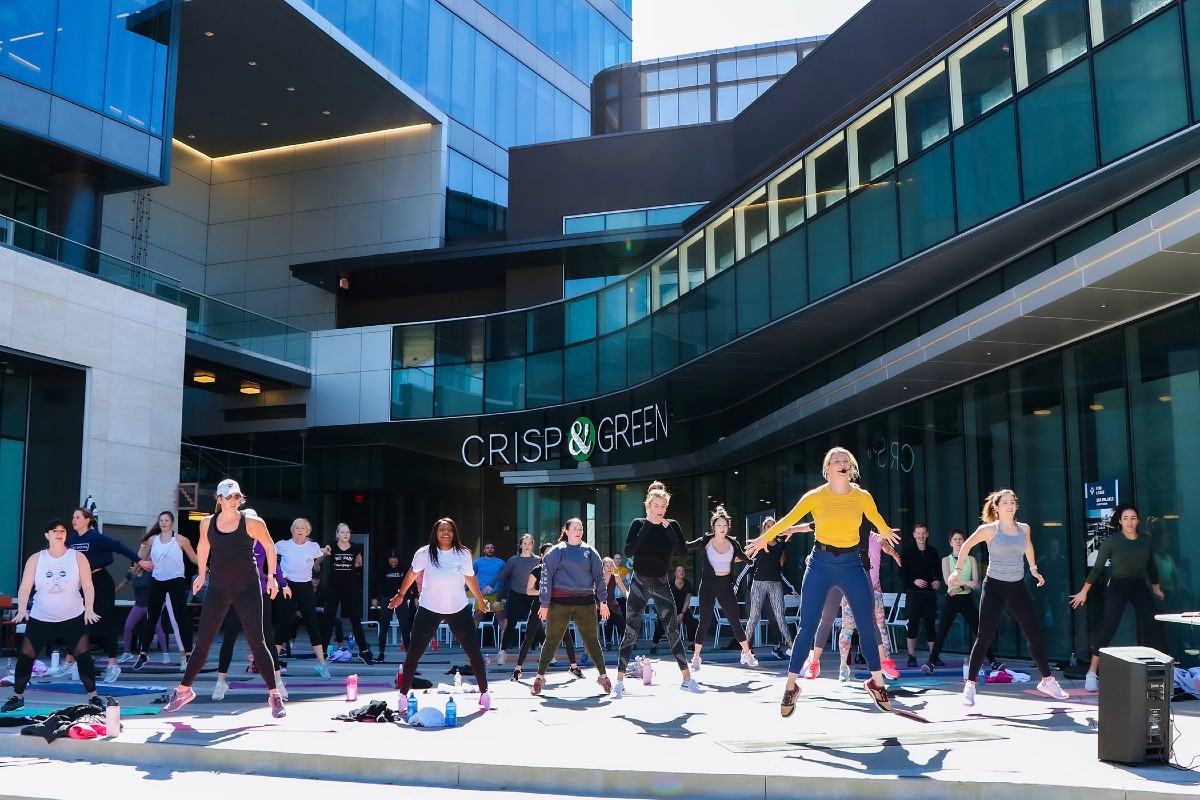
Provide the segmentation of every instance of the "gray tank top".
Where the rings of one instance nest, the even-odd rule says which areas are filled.
[[[1021,581],[1024,577],[1024,560],[1027,542],[1027,537],[1023,529],[1018,525],[1018,533],[1010,535],[1000,530],[999,522],[995,522],[996,534],[989,543],[989,563],[986,578],[1009,582]]]

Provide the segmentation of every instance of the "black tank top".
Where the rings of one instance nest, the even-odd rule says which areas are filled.
[[[217,515],[213,515],[209,530],[211,586],[226,589],[240,589],[251,583],[258,586],[258,569],[253,550],[254,540],[248,533],[245,514],[239,514],[239,523],[233,532],[225,533],[219,529],[217,523]]]

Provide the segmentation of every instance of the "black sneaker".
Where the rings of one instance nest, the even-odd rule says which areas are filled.
[[[776,659],[781,661],[788,660],[789,657],[786,654],[782,649],[777,647],[772,650],[772,654]]]
[[[945,663],[938,657],[934,657],[930,659],[929,663],[936,667],[944,667]]]
[[[0,708],[0,712],[5,713],[16,711],[24,707],[25,703],[23,697],[19,697],[13,694]]]
[[[869,678],[864,682],[863,686],[877,707],[882,711],[890,712],[893,711],[890,699],[886,688],[875,684],[873,678]]]
[[[88,703],[102,711],[106,709],[107,705],[104,699],[98,695],[94,695],[89,698]]]
[[[649,653],[652,655],[656,655],[659,651],[659,647],[657,643],[652,643]]]
[[[136,661],[132,667],[133,671],[140,671],[144,667],[147,662],[147,658],[145,654],[139,654]]]
[[[990,664],[990,670],[993,672],[997,672],[1001,671],[1006,670],[1006,665],[1002,662],[997,661],[993,660]]]
[[[372,665],[374,662],[373,656],[370,650],[360,650],[358,656],[363,663],[367,665]]]
[[[378,656],[374,657],[374,664],[381,664],[388,663],[384,653],[382,651]]]
[[[914,654],[908,657],[907,666],[910,667],[918,667],[918,662]]]

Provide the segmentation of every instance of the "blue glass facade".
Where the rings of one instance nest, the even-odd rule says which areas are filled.
[[[1077,48],[1078,39],[1050,40],[1041,29],[1038,1],[1019,5],[867,109],[846,127],[835,131],[657,260],[605,289],[563,302],[563,340],[574,347],[568,367],[562,341],[528,349],[540,368],[576,376],[593,374],[583,383],[602,394],[625,389],[697,357],[773,319],[840,290],[1098,168],[1195,123],[1188,63],[1200,55],[1183,49],[1184,19],[1200,13],[1200,0],[1164,4],[1090,46]],[[479,395],[514,397],[512,408],[536,408],[564,401],[551,391],[533,392],[529,368],[523,386],[485,387],[486,378],[464,389]],[[416,418],[429,404],[394,395],[393,419]],[[760,244],[754,208],[767,206],[769,244]],[[414,386],[402,373],[437,366],[396,361],[397,385]],[[1152,108],[1135,109],[1132,97],[1154,97]],[[895,124],[883,131],[872,122],[890,118]],[[1063,117],[1062,107],[1092,112]],[[649,371],[638,366],[646,353],[652,356]],[[495,379],[521,372],[508,366]],[[435,330],[448,323],[426,323],[422,326]],[[1063,136],[1064,124],[1079,135]],[[987,58],[975,57],[986,44]]]
[[[163,5],[147,0],[61,0],[57,1],[6,3],[0,7],[0,74],[66,99],[160,138],[165,132],[164,117],[167,100],[170,13],[158,13]]]

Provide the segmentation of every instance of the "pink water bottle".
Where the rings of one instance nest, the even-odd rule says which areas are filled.
[[[642,660],[642,674],[644,685],[652,685],[653,670],[651,661],[643,655]]]
[[[349,702],[357,701],[358,697],[358,674],[352,674],[347,676],[345,688],[346,694],[346,701]]]

